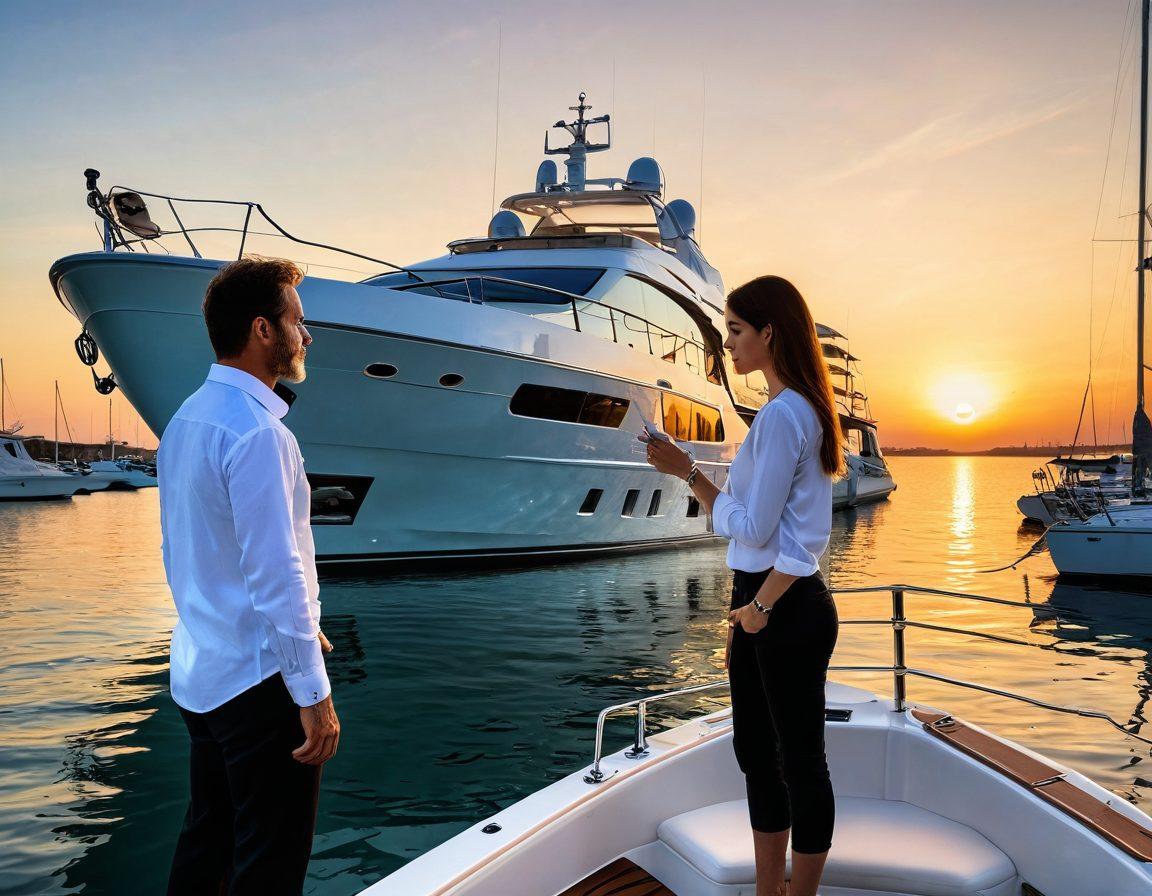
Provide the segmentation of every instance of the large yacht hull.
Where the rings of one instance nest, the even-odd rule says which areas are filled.
[[[636,436],[646,419],[659,421],[661,394],[677,394],[721,408],[727,441],[691,445],[706,475],[720,483],[747,429],[721,387],[659,358],[514,311],[414,293],[308,277],[299,287],[312,336],[306,381],[292,388],[299,394],[285,422],[296,433],[314,487],[346,488],[363,498],[351,512],[318,512],[313,524],[321,563],[561,555],[673,545],[710,537],[708,518],[694,506],[684,482],[653,471]],[[213,357],[199,307],[208,282],[222,262],[194,259],[95,253],[61,259],[50,274],[61,299],[93,336],[122,389],[154,433],[161,434],[184,399],[201,385]],[[617,429],[513,415],[509,398],[525,383],[587,391],[630,400],[627,416]],[[371,364],[389,364],[396,372],[386,378],[365,373]],[[464,378],[457,386],[443,384],[450,373]],[[602,493],[591,512],[587,503],[595,489]]]

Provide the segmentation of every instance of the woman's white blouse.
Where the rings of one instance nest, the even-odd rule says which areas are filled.
[[[727,560],[729,568],[754,573],[771,568],[800,578],[816,572],[830,539],[833,479],[824,472],[820,459],[822,430],[818,417],[806,397],[787,387],[758,411],[748,434],[732,462],[726,484],[713,505],[713,527],[716,534],[730,539]]]

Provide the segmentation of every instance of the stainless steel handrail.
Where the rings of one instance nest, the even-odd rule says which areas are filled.
[[[650,354],[656,354],[652,344],[652,333],[675,340],[686,346],[690,345],[699,350],[704,359],[714,356],[715,352],[711,350],[703,343],[669,330],[640,316],[600,300],[540,284],[477,273],[439,278],[412,283],[407,283],[387,287],[399,291],[432,289],[444,298],[438,287],[459,283],[465,285],[468,303],[475,303],[469,283],[475,281],[479,286],[479,303],[484,303],[483,286],[486,282],[509,285],[558,296],[566,299],[572,314],[576,332],[582,332],[577,302],[609,310],[608,321],[613,329],[613,342],[619,343],[614,312],[620,315],[621,321],[627,328],[629,318],[644,325],[644,331],[632,330],[646,336]],[[674,345],[673,352],[679,352],[679,345]]]
[[[893,632],[893,664],[889,666],[865,665],[833,665],[828,668],[833,672],[891,673],[893,677],[894,712],[904,713],[907,708],[906,678],[910,675],[1019,701],[1040,708],[1060,713],[1103,720],[1122,733],[1151,745],[1152,740],[1101,711],[1052,703],[1013,692],[906,666],[905,658],[905,632],[907,628],[918,628],[982,638],[999,642],[1042,649],[1053,649],[1048,645],[1041,645],[1018,639],[965,629],[907,620],[904,604],[905,594],[919,594],[1030,609],[1057,609],[1020,601],[911,585],[898,584],[834,589],[836,595],[890,593],[892,603],[891,619],[844,620],[843,624],[874,625],[890,625]],[[607,779],[601,768],[604,725],[610,716],[634,708],[636,712],[635,744],[624,754],[629,758],[640,758],[648,754],[646,730],[648,704],[692,693],[728,687],[728,680],[721,680],[665,692],[610,706],[600,711],[597,719],[593,765],[583,779],[590,784],[597,784]]]

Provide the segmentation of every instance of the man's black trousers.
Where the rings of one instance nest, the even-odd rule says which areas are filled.
[[[203,714],[180,709],[191,738],[190,802],[174,856],[168,887],[168,896],[248,896],[298,896],[302,891],[314,833],[321,767],[301,764],[290,755],[305,739],[298,710],[278,673],[215,709]]]

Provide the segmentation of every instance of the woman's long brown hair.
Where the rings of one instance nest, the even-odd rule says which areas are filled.
[[[769,350],[775,371],[785,385],[802,394],[810,403],[818,416],[823,432],[820,456],[823,469],[830,477],[843,474],[845,466],[842,447],[843,437],[831,379],[818,337],[814,320],[803,297],[792,283],[778,276],[761,276],[739,287],[729,294],[727,303],[734,314],[759,331],[771,324],[772,332]]]

